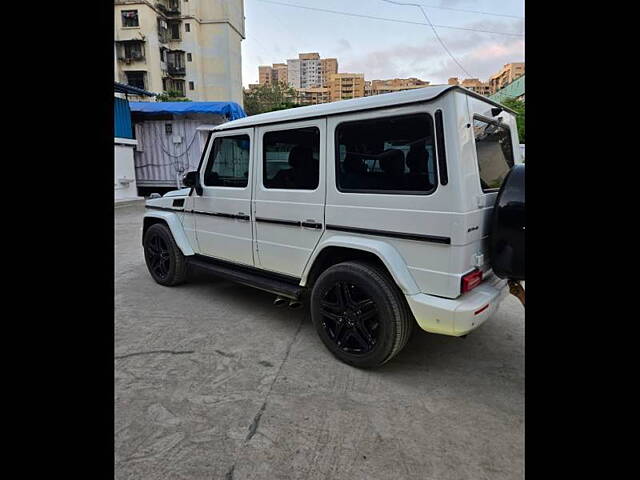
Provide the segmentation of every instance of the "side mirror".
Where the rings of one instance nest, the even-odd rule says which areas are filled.
[[[183,177],[183,184],[187,187],[195,187],[197,183],[198,176],[198,172],[196,171],[188,171]]]

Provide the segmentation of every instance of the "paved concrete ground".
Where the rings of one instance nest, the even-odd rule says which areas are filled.
[[[334,360],[316,336],[307,311],[275,308],[270,294],[217,279],[197,277],[187,284],[169,289],[155,283],[145,269],[140,241],[143,206],[135,205],[116,208],[116,407],[115,416],[116,478],[121,479],[470,479],[519,479],[523,477],[524,437],[524,315],[522,306],[510,295],[491,320],[463,340],[417,331],[404,350],[388,364],[374,371],[357,370]]]

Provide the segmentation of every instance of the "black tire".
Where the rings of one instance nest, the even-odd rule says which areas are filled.
[[[153,279],[158,283],[165,286],[174,286],[182,283],[186,280],[187,268],[186,262],[184,256],[178,247],[168,227],[164,224],[160,223],[156,223],[148,228],[144,235],[143,244],[145,260],[148,269]]]
[[[349,261],[332,266],[321,274],[313,286],[310,302],[312,320],[317,332],[325,346],[340,360],[355,367],[364,368],[376,367],[382,365],[399,353],[406,344],[414,328],[414,320],[401,291],[385,271],[370,263],[359,261]]]

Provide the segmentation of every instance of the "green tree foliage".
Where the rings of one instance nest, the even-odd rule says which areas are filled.
[[[525,102],[512,98],[507,100],[500,102],[505,106],[513,110],[517,113],[516,118],[518,130],[518,134],[520,143],[525,144]]]
[[[185,97],[181,96],[180,92],[176,91],[163,92],[163,93],[156,96],[156,102],[190,102],[191,100]]]
[[[263,85],[244,91],[244,109],[248,116],[277,110],[281,110],[301,106],[295,103],[296,93],[295,89],[283,83],[279,83],[272,85]]]

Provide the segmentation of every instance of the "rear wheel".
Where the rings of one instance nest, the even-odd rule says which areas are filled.
[[[185,281],[187,269],[184,256],[176,244],[170,231],[166,225],[158,223],[149,227],[144,236],[143,245],[146,265],[151,275],[156,282],[162,285],[169,286],[177,285]]]
[[[323,343],[337,358],[346,363],[358,367],[375,367],[384,364],[397,354],[406,344],[412,331],[414,322],[402,293],[391,279],[383,270],[369,263],[358,261],[351,261],[338,264],[328,269],[320,275],[313,288],[311,296],[311,312],[314,325]]]

